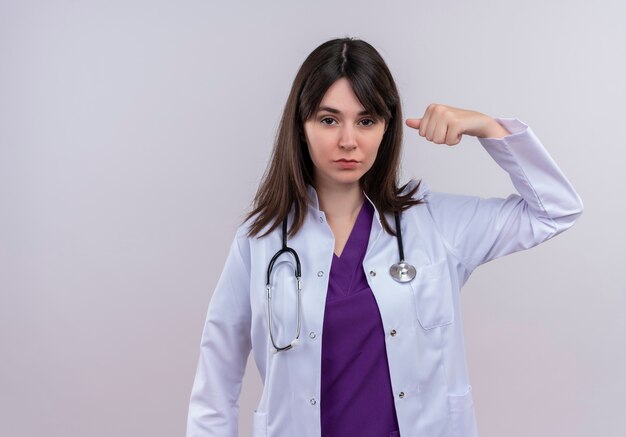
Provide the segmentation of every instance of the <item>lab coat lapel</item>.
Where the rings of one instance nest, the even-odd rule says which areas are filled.
[[[367,258],[369,253],[373,250],[380,235],[383,230],[380,215],[376,207],[372,201],[364,191],[364,194],[367,202],[368,200],[374,209],[374,214],[372,222],[368,244],[366,252],[365,258]]]

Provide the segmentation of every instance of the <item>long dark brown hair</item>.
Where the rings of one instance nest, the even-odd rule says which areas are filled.
[[[345,77],[350,83],[359,101],[369,113],[384,120],[387,127],[383,137],[373,166],[360,178],[360,186],[378,209],[384,229],[394,236],[396,231],[391,227],[382,213],[401,211],[422,201],[411,198],[419,188],[419,184],[407,193],[402,194],[407,184],[398,187],[398,172],[401,152],[403,121],[399,95],[393,78],[385,62],[376,49],[366,42],[358,39],[348,37],[326,41],[315,49],[305,60],[295,78],[282,115],[270,161],[254,198],[252,209],[245,217],[244,222],[255,216],[248,230],[248,237],[257,236],[265,226],[271,225],[260,237],[265,236],[279,226],[290,211],[291,206],[295,204],[294,217],[288,232],[289,237],[295,235],[304,223],[308,203],[307,184],[314,186],[313,166],[304,135],[304,122],[315,115],[322,99],[329,87],[337,80]]]

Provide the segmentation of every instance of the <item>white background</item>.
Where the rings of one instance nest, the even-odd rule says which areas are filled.
[[[357,36],[373,44],[387,60],[400,88],[406,116],[421,117],[429,103],[442,103],[501,117],[515,117],[529,124],[581,195],[586,210],[573,229],[536,248],[489,263],[476,271],[463,290],[464,327],[479,430],[483,437],[626,436],[626,382],[624,246],[624,140],[626,84],[626,7],[622,1],[362,1],[64,1],[0,0],[0,436],[65,436],[114,437],[184,435],[187,409],[207,306],[236,229],[247,210],[266,165],[281,112],[294,75],[307,54],[328,38]],[[403,180],[422,177],[436,191],[504,197],[513,190],[506,174],[488,157],[475,138],[467,137],[456,147],[437,145],[406,129]],[[260,377],[250,360],[241,399],[241,435],[250,435],[251,413],[260,395]]]

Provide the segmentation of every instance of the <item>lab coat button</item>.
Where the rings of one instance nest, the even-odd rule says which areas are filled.
[[[321,215],[319,218],[320,223],[323,223],[324,221],[324,219]]]
[[[374,277],[376,276],[376,272],[373,270],[372,270],[369,272],[370,276]]]
[[[311,398],[310,401],[311,405],[316,405],[316,403],[317,403],[315,398]]]
[[[400,398],[404,398],[405,394],[404,392],[400,392],[399,395]]]
[[[320,271],[317,272],[317,276],[319,277],[323,277],[324,273],[321,269]]]
[[[316,333],[313,331],[312,330],[309,334],[309,336],[311,339],[315,339],[316,337]]]
[[[398,332],[394,329],[393,328],[390,332],[391,336],[395,336],[397,333]]]

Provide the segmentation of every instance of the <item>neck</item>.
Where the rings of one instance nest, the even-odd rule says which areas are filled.
[[[316,189],[320,208],[325,214],[329,220],[338,220],[353,219],[359,212],[363,204],[365,197],[358,183],[357,184],[334,186],[331,188],[319,183]]]

